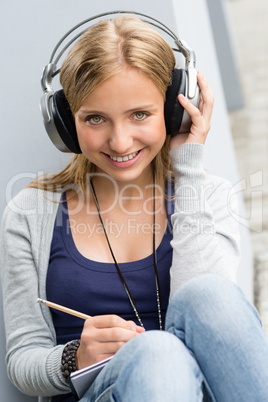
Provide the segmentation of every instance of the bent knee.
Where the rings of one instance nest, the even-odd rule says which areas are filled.
[[[154,365],[156,369],[160,366],[168,368],[172,365],[181,365],[186,371],[186,367],[192,367],[194,360],[191,353],[180,339],[175,335],[167,331],[151,330],[152,331],[147,331],[139,335],[128,343],[133,351],[133,358],[139,357],[137,363],[139,367],[149,365],[151,370]],[[124,347],[127,348],[128,344]]]
[[[149,354],[153,355],[161,353],[166,354],[174,348],[178,341],[177,337],[174,335],[165,331],[155,330],[151,330],[149,331],[145,331],[144,333],[140,334],[131,341],[133,347],[144,355]]]
[[[190,304],[196,303],[197,307],[202,303],[207,301],[210,305],[212,301],[213,302],[221,301],[229,297],[240,299],[245,298],[240,288],[232,282],[218,275],[214,274],[205,274],[194,278],[185,283],[177,292],[174,296],[171,302],[186,302]]]
[[[180,290],[175,294],[170,303],[166,319],[166,328],[168,329],[175,320],[182,322],[187,316],[198,321],[210,322],[226,318],[230,316],[235,317],[235,316],[239,317],[243,310],[254,309],[247,300],[240,288],[230,281],[218,275],[212,274],[204,274],[193,279],[184,284]]]

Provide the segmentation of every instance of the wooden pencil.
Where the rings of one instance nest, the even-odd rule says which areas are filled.
[[[37,298],[37,302],[41,304],[43,304],[54,309],[58,310],[71,315],[81,318],[85,320],[89,318],[91,318],[91,316],[81,313],[77,311],[60,305],[40,298]]]

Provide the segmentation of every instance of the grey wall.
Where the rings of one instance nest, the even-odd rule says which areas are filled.
[[[244,104],[243,96],[238,73],[236,55],[233,48],[232,41],[232,35],[227,15],[226,4],[227,0],[207,0],[207,2],[214,39],[216,46],[216,51],[219,64],[219,68],[221,75],[226,102],[229,110],[240,109]]]
[[[22,2],[10,0],[1,4],[0,17],[1,56],[0,71],[0,134],[2,142],[0,164],[1,162],[0,193],[0,215],[9,198],[14,195],[39,172],[53,172],[59,170],[70,159],[70,155],[62,154],[53,147],[44,130],[39,110],[39,99],[41,95],[40,78],[43,67],[47,64],[51,52],[58,39],[71,27],[87,17],[104,11],[120,9],[141,11],[157,18],[172,28],[196,50],[198,66],[208,78],[216,97],[215,109],[212,128],[206,148],[206,167],[213,172],[229,179],[235,184],[238,180],[236,165],[224,95],[206,0],[189,0],[185,1],[173,0],[119,0],[95,2],[87,0],[26,0]],[[4,329],[0,325],[0,378],[1,400],[11,402],[35,400],[37,398],[28,398],[19,393],[8,381],[4,362]],[[251,299],[251,256],[247,230],[241,226],[242,242],[244,253],[238,278],[240,284]]]
[[[241,179],[238,175],[231,131],[228,117],[227,102],[224,91],[224,84],[220,69],[220,62],[217,56],[217,41],[214,39],[207,0],[191,0],[183,1],[173,0],[173,4],[178,28],[176,32],[182,37],[195,49],[197,60],[197,68],[202,70],[205,75],[208,79],[213,91],[215,98],[212,126],[206,144],[206,152],[205,167],[213,173],[226,178],[232,182],[239,198],[240,208],[240,214],[237,218],[240,223],[241,245],[241,261],[237,276],[237,281],[249,299],[252,301],[252,253],[249,235],[248,227],[244,219],[245,224],[241,223],[246,214],[244,206],[242,193],[239,184]],[[234,66],[235,61],[231,60]],[[221,9],[219,4],[218,11]]]

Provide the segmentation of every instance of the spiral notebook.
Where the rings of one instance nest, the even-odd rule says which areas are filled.
[[[69,382],[72,391],[77,400],[81,399],[81,398],[89,387],[93,382],[99,373],[112,358],[114,356],[112,356],[108,358],[88,367],[78,370],[72,373],[71,374],[69,378]]]

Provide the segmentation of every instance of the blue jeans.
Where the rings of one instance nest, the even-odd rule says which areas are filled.
[[[148,331],[137,336],[118,351],[114,357],[98,376],[80,401],[85,402],[93,401],[170,402],[176,401],[189,402],[202,401],[204,397],[203,390],[205,386],[205,400],[225,402],[268,402],[268,341],[255,308],[248,302],[239,288],[230,282],[216,275],[203,275],[188,282],[180,289],[170,302],[167,314],[165,331]]]

